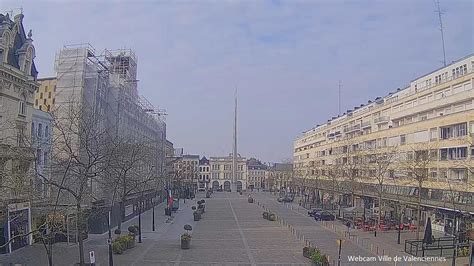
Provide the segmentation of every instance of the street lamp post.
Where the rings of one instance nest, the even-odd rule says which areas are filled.
[[[152,204],[152,231],[155,231],[155,202],[153,201],[153,197],[151,200]]]
[[[341,257],[342,243],[345,241],[342,239],[338,239],[337,241],[336,239],[338,246],[338,266],[342,265],[341,264]]]
[[[138,208],[139,214],[138,218],[139,226],[138,231],[139,229],[139,243],[142,243],[142,232],[141,227],[142,229],[141,224],[141,204],[142,206],[141,199],[142,201],[141,197],[139,200],[139,204]]]
[[[111,225],[111,212],[109,209],[108,216],[108,238],[107,243],[108,241],[108,248],[109,262],[109,266],[113,266],[114,265],[113,260],[112,243]]]

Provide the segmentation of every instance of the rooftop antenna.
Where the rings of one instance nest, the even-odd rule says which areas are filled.
[[[440,6],[439,0],[435,0],[435,3],[437,10],[434,12],[438,13],[440,28],[442,44],[443,52],[443,63],[445,67],[446,65],[446,56],[445,49],[444,32],[442,18],[442,16],[443,12],[441,11]]]
[[[339,80],[338,93],[338,115],[342,114],[341,113],[341,80]]]

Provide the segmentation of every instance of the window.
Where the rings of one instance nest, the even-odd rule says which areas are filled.
[[[431,79],[427,79],[429,80],[426,80],[426,86],[427,88],[431,87]]]
[[[437,128],[431,128],[430,131],[430,140],[436,140],[437,138]]]
[[[34,138],[35,136],[35,125],[36,124],[32,123],[31,128],[31,137]]]
[[[52,93],[50,92],[48,92],[48,98],[51,98]]]
[[[37,163],[38,165],[42,165],[43,161],[42,158],[42,154],[41,149],[37,149],[36,156],[37,156],[36,160],[37,158]]]
[[[462,123],[460,124],[452,125],[440,128],[440,135],[441,139],[446,139],[465,136],[467,135],[467,123]]]
[[[44,152],[43,155],[43,165],[47,166],[48,164],[48,152]]]
[[[42,135],[42,125],[40,122],[38,125],[38,130],[37,135],[38,137],[42,137],[43,133]]]
[[[402,145],[406,144],[406,135],[400,135],[400,144]]]
[[[467,147],[456,147],[454,148],[446,148],[440,149],[440,160],[462,160],[467,158]]]
[[[459,180],[465,180],[467,176],[467,172],[466,169],[462,168],[458,169],[450,169],[449,176],[450,179]]]
[[[49,127],[47,124],[45,127],[45,133],[44,131],[45,135],[44,133],[45,137],[49,137]]]
[[[19,114],[24,116],[25,114],[26,116],[26,96],[22,95],[20,100],[19,103]]]

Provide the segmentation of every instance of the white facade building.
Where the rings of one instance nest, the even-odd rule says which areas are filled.
[[[233,158],[231,153],[229,156],[223,157],[210,157],[209,162],[210,160],[211,181],[210,181],[212,189],[215,190],[231,191],[233,179],[232,176],[232,170]],[[236,162],[237,166],[236,172],[235,185],[237,191],[241,190],[245,190],[247,187],[247,175],[246,158],[239,155],[238,154]]]

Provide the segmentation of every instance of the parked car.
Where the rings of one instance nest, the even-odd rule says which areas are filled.
[[[283,202],[293,202],[293,197],[289,197],[287,196],[283,198]]]
[[[314,216],[317,212],[321,212],[323,210],[319,208],[314,208],[308,211],[308,215],[311,217],[315,217]]]
[[[326,211],[322,211],[320,212],[316,212],[314,216],[315,220],[322,221],[333,221],[335,220],[335,216],[331,213]]]

